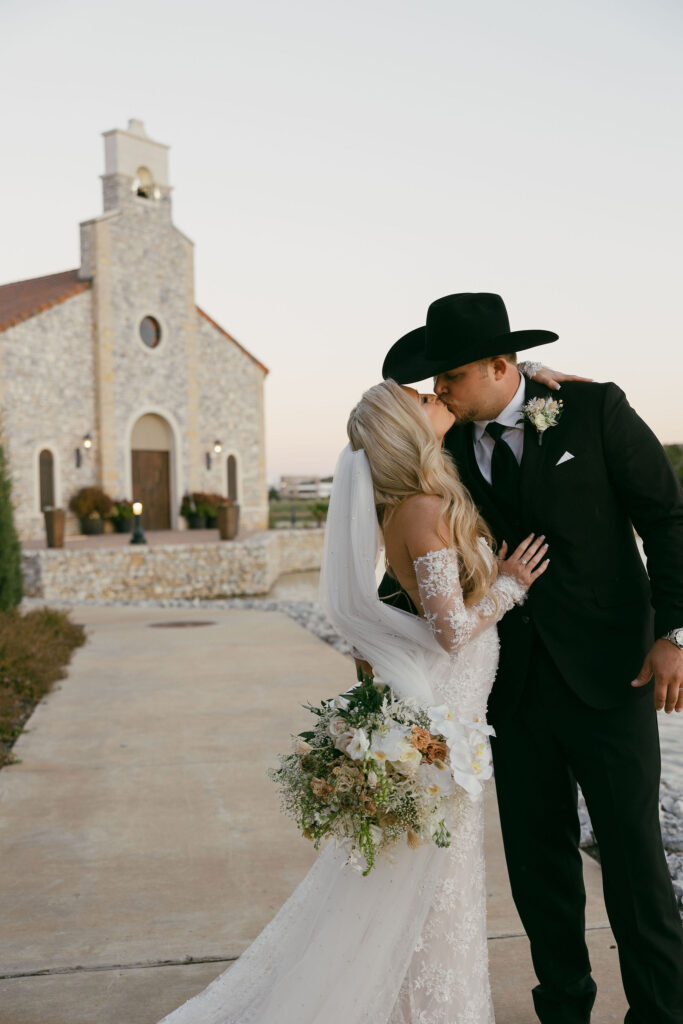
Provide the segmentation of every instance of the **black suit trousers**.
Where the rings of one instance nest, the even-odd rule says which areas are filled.
[[[543,1024],[587,1024],[595,994],[585,936],[585,902],[577,809],[577,781],[584,793],[600,850],[606,908],[618,947],[622,978],[629,1006],[627,1024],[683,1024],[683,931],[662,847],[658,808],[660,757],[657,723],[651,690],[634,696],[617,709],[601,710],[588,707],[566,684],[537,637],[520,705],[514,711],[493,721],[497,734],[492,746],[502,831],[513,896],[530,941],[532,957],[539,983],[533,992],[536,1013]]]

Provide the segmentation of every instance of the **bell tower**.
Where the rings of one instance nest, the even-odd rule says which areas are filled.
[[[169,219],[171,215],[171,189],[168,178],[168,146],[150,139],[147,135],[142,120],[130,119],[126,130],[114,129],[103,133],[105,144],[105,172],[102,176],[104,211],[123,208],[132,204],[143,202],[164,212]]]

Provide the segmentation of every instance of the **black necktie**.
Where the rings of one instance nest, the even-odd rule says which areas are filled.
[[[508,501],[516,504],[519,498],[520,467],[512,450],[502,436],[507,427],[495,421],[487,423],[486,432],[494,439],[494,447],[492,455],[491,468],[492,485],[495,491]]]

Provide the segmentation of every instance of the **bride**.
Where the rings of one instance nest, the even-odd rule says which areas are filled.
[[[518,602],[548,565],[545,538],[530,536],[508,557],[504,546],[496,559],[491,548],[491,536],[441,443],[454,418],[443,402],[387,380],[367,391],[351,413],[347,428],[350,443],[338,459],[328,517],[321,580],[321,604],[338,631],[400,698],[414,698],[426,705],[446,704],[457,718],[483,721],[498,662],[497,621]],[[164,1018],[163,1024],[491,1024],[494,1019],[489,985],[486,935],[482,803],[459,789],[450,847],[396,845],[391,858],[381,857],[367,879],[345,865],[346,853],[330,842],[294,893],[239,960],[199,994]],[[409,593],[421,615],[416,616],[379,602],[374,575],[382,539],[391,576]]]

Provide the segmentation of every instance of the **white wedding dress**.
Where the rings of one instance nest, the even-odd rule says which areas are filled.
[[[329,844],[287,902],[240,958],[204,990],[162,1020],[161,1024],[494,1024],[488,972],[482,802],[459,789],[450,848],[397,846],[391,860],[381,857],[367,878],[345,866],[346,853]],[[381,604],[376,596],[374,578],[377,539],[369,469],[363,453],[345,450],[335,472],[335,488],[328,521],[321,600],[337,628],[401,697],[415,696],[428,705],[446,704],[455,715],[468,721],[483,720],[498,661],[497,619],[525,596],[524,588],[509,577],[500,577],[480,604],[467,609],[463,602],[456,554],[451,548],[431,552],[414,562],[424,619]]]

